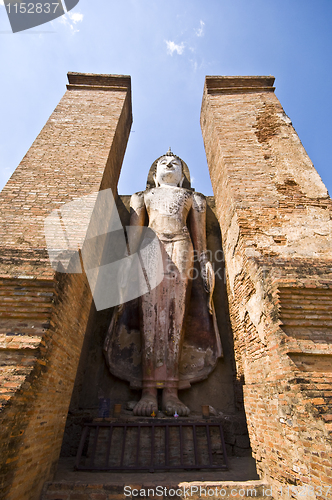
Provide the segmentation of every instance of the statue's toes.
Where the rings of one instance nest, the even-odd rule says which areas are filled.
[[[153,404],[152,403],[150,410],[149,416],[151,416],[154,412],[155,416],[156,416],[158,412],[158,411],[157,407]]]
[[[134,408],[133,413],[136,416],[151,416],[151,415],[154,411],[156,415],[158,410],[157,406],[156,401],[146,398],[143,397],[136,405]]]
[[[166,411],[167,415],[172,416],[174,415],[175,411],[175,410],[172,405],[167,405],[166,407]]]
[[[181,409],[182,415],[183,416],[188,416],[190,412],[189,408],[187,406],[183,405]]]
[[[179,416],[188,416],[190,412],[189,408],[180,402],[179,404],[174,404],[172,408],[172,414],[173,416],[176,412]]]
[[[146,408],[145,412],[146,411],[145,415],[147,416],[151,416],[151,415],[153,412],[153,405],[154,404],[151,403],[147,404]]]
[[[133,414],[136,416],[145,416],[146,414],[146,404],[143,402],[141,401],[137,403],[133,411]]]
[[[155,415],[156,416],[158,412],[158,406],[156,404],[152,404],[151,409],[150,417],[152,414],[153,412]]]
[[[178,406],[177,410],[177,414],[180,416],[184,416],[184,410],[182,406]]]
[[[136,416],[142,415],[141,414],[141,405],[139,401],[134,408],[133,410],[133,414]]]
[[[144,415],[150,417],[154,411],[155,415],[157,413],[157,409],[156,405],[153,401],[149,401],[148,403],[147,401],[144,407]]]
[[[148,405],[145,403],[143,403],[141,407],[141,411],[140,415],[143,416],[148,416]]]
[[[177,412],[179,416],[185,416],[185,409],[183,405],[179,405],[177,409]]]

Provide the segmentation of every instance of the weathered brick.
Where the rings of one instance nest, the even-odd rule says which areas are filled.
[[[201,122],[206,152],[222,235],[227,275],[228,296],[234,339],[237,379],[244,380],[244,401],[251,444],[259,473],[278,489],[281,485],[295,483],[300,485],[303,477],[314,477],[325,470],[322,452],[331,458],[331,442],[329,438],[329,415],[332,363],[332,254],[331,235],[332,201],[299,140],[294,129],[274,93],[272,77],[206,77],[201,116]]]
[[[115,192],[132,120],[130,78],[107,75],[69,74],[70,86],[54,112],[3,190],[0,196],[0,340],[5,343],[1,351],[1,364],[6,367],[3,386],[7,392],[1,399],[0,426],[10,431],[8,435],[3,434],[0,461],[4,468],[3,492],[12,500],[38,499],[44,482],[50,477],[59,456],[65,422],[84,336],[92,306],[92,297],[84,274],[57,274],[50,266],[44,233],[44,219],[51,211],[75,199],[109,187]]]

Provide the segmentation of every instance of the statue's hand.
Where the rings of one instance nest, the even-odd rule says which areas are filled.
[[[118,285],[120,289],[126,288],[128,285],[130,276],[129,275],[132,266],[132,262],[129,258],[125,258],[121,260],[118,271]]]
[[[213,307],[212,296],[214,291],[215,283],[215,276],[213,268],[211,262],[207,258],[206,253],[202,253],[200,259],[201,273],[203,280],[204,287],[205,291],[209,294],[208,308],[210,314],[213,314]]]
[[[124,306],[124,302],[126,301],[125,297],[127,296],[127,289],[130,284],[130,273],[132,265],[131,261],[128,257],[123,259],[119,263],[118,271],[117,276],[117,284],[118,288],[119,298],[118,312],[122,312]]]
[[[214,288],[215,284],[215,276],[212,265],[210,261],[206,261],[206,262],[201,263],[201,272],[203,280],[204,287],[206,292],[209,293],[213,293]]]

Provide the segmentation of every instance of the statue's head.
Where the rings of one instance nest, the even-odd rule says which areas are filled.
[[[184,161],[169,150],[167,153],[154,161],[149,171],[147,182],[147,189],[150,189],[154,187],[158,187],[160,184],[165,185],[173,185],[183,187],[183,188],[192,190],[190,180],[190,173],[188,167]],[[172,161],[170,162],[167,169],[167,160]],[[172,178],[170,183],[171,176]]]
[[[155,184],[156,186],[163,185],[182,186],[183,181],[184,177],[182,169],[182,162],[180,158],[173,154],[169,148],[168,152],[163,156],[161,156],[157,162],[155,175],[154,178]]]

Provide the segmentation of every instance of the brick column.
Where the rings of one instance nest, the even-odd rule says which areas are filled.
[[[0,195],[0,350],[1,374],[0,413],[1,443],[0,462],[1,468],[0,485],[1,497],[9,500],[38,499],[44,481],[51,478],[59,456],[64,428],[84,336],[92,309],[92,300],[85,274],[58,274],[50,267],[44,233],[44,219],[51,211],[75,199],[109,187],[115,193],[132,121],[130,77],[122,76],[69,73],[67,91]]]
[[[274,77],[206,77],[201,115],[201,123],[225,254],[228,292],[237,363],[237,377],[244,385],[244,402],[252,448],[260,475],[273,485],[275,498],[290,498],[286,485],[307,488],[306,496],[310,499],[309,485],[318,497],[320,485],[324,494],[320,498],[328,498],[327,487],[331,486],[332,376],[332,203],[325,187],[305,151],[291,123],[274,93]],[[283,492],[276,493],[283,486]]]

